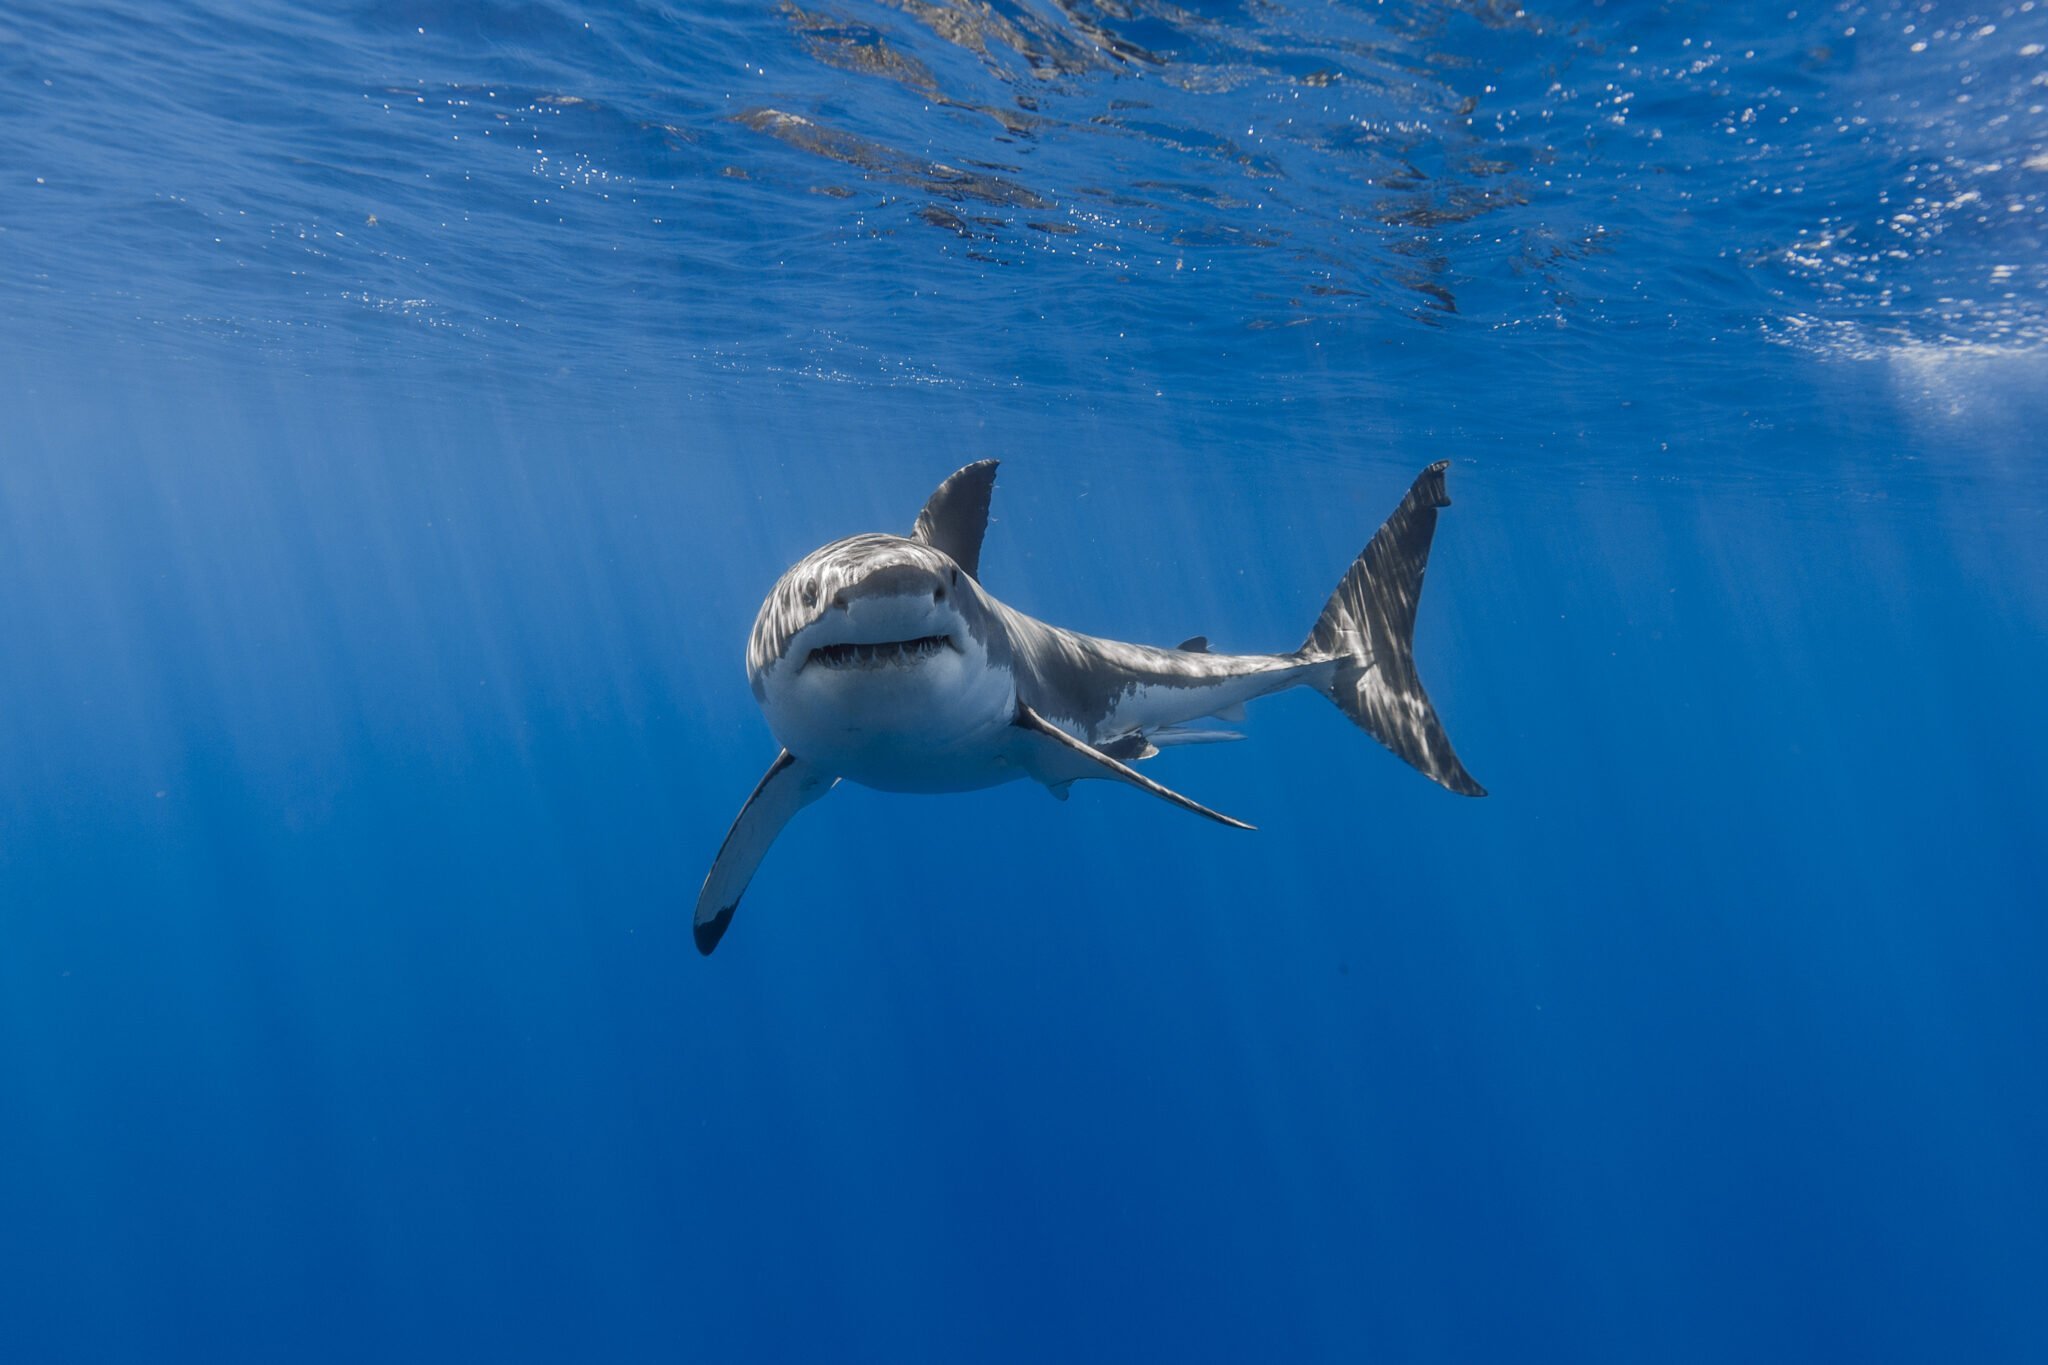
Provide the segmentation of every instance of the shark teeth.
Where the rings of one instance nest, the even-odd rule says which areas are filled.
[[[950,636],[932,635],[904,641],[868,643],[846,643],[823,646],[811,651],[805,663],[833,669],[876,669],[884,667],[912,665],[954,646]]]

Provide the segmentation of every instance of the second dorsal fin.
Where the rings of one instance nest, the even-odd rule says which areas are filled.
[[[1189,638],[1178,645],[1176,649],[1183,652],[1209,653],[1209,642],[1206,636],[1198,635]]]

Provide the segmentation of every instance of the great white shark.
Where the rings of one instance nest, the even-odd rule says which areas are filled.
[[[715,949],[771,843],[793,816],[844,780],[887,791],[936,793],[972,790],[1028,777],[1063,799],[1074,780],[1117,779],[1194,813],[1236,828],[1252,828],[1147,778],[1131,766],[1170,745],[1241,737],[1198,722],[1240,719],[1247,701],[1300,685],[1314,688],[1398,756],[1452,793],[1485,795],[1454,753],[1416,672],[1412,644],[1418,598],[1440,507],[1448,506],[1444,461],[1427,467],[1343,577],[1300,648],[1279,654],[1216,654],[1200,636],[1168,649],[1101,639],[1050,625],[1004,605],[982,587],[977,574],[998,462],[989,459],[961,468],[934,491],[908,535],[859,534],[812,551],[784,573],[759,610],[745,658],[753,693],[781,750],[732,824],[701,889],[694,915],[694,941],[704,955]]]

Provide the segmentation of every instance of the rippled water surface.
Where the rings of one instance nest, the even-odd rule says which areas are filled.
[[[1084,3],[1080,0],[65,5],[0,3],[0,1360],[2015,1360],[2048,1356],[2042,770],[2048,763],[2048,7],[2001,4]],[[1223,831],[1121,788],[909,798],[844,788],[790,827],[713,959],[693,951],[687,909],[725,825],[775,751],[740,666],[760,597],[795,557],[851,531],[903,530],[947,471],[1003,459],[983,579],[1020,610],[1122,639],[1286,650],[1419,467],[1454,462],[1417,636],[1421,672],[1485,801],[1437,790],[1302,693],[1255,707],[1246,743],[1167,751],[1146,771],[1260,829]]]

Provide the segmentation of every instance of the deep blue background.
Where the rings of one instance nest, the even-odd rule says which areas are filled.
[[[548,5],[9,7],[0,20],[0,1322],[6,1361],[389,1359],[2037,1360],[2048,1354],[2048,965],[2039,774],[2048,767],[2048,469],[2041,14],[1637,7],[982,11],[981,50],[893,9]],[[790,827],[714,959],[691,949],[687,906],[725,825],[773,752],[739,664],[759,596],[798,554],[855,529],[903,529],[946,471],[1003,458],[984,581],[1027,612],[1123,638],[1285,649],[1423,462],[1455,460],[1418,636],[1422,671],[1486,801],[1433,789],[1306,693],[1260,704],[1246,744],[1167,752],[1156,776],[1261,828],[1238,836],[1117,788],[907,799],[845,788]]]

